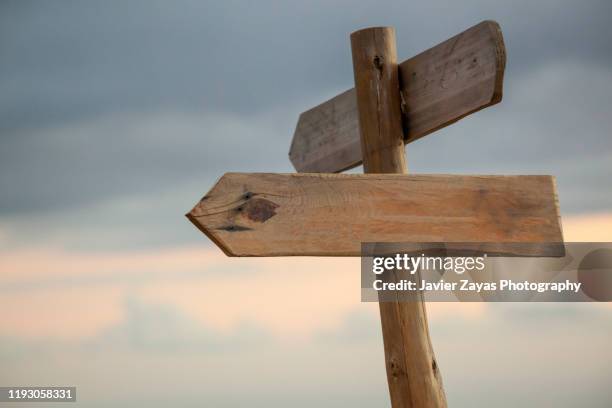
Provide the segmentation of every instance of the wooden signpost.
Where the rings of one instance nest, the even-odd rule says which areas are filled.
[[[351,40],[356,87],[302,114],[296,129],[289,156],[296,169],[310,174],[227,173],[186,216],[229,256],[360,256],[360,242],[563,242],[554,179],[549,176],[498,176],[408,175],[403,145],[426,135],[467,115],[501,101],[505,54],[502,36],[497,22],[486,21],[398,65],[394,30],[388,27],[370,28],[352,33]],[[424,301],[379,302],[389,388],[392,407],[446,407],[440,372],[430,340]],[[366,175],[311,174],[320,172],[336,173],[362,163]],[[398,272],[396,279],[405,278]]]
[[[472,113],[501,101],[505,58],[505,50],[501,29],[495,21],[484,21],[430,49],[399,64],[399,102],[393,101],[400,109],[403,122],[403,143],[409,143],[452,123]],[[362,160],[356,92],[353,88],[301,114],[296,128],[289,155],[291,161],[298,172],[339,172],[359,165]]]

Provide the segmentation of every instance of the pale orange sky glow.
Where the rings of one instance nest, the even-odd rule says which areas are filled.
[[[205,326],[228,333],[242,322],[253,323],[288,341],[307,341],[314,333],[337,326],[348,313],[355,309],[374,315],[378,313],[376,304],[360,303],[359,258],[228,258],[222,252],[204,244],[200,246],[163,249],[155,251],[95,252],[72,252],[50,247],[17,249],[2,253],[0,260],[0,286],[16,289],[0,296],[0,307],[5,315],[0,334],[29,338],[45,337],[65,339],[78,339],[93,336],[125,319],[123,303],[128,295],[147,303],[172,305]],[[612,240],[612,215],[607,213],[563,218],[564,233],[566,241]],[[429,303],[428,312],[431,320],[447,316],[477,317],[486,312],[484,303]]]

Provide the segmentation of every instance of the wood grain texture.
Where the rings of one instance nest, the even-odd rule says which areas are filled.
[[[199,203],[187,214],[188,218],[230,256],[360,256],[360,242],[562,242],[553,178],[549,176],[469,176],[447,175],[379,175],[227,173]]]
[[[505,64],[505,48],[500,27],[495,21],[484,21],[399,65],[400,90],[402,99],[404,142],[409,143],[452,123],[474,112],[497,103],[502,100],[502,89]],[[298,172],[339,172],[359,165],[362,160],[355,88],[353,88],[301,114],[293,138],[289,154],[289,158]]]
[[[351,36],[351,45],[360,130],[361,148],[365,173],[390,173],[403,174],[407,172],[402,130],[401,103],[395,39],[395,30],[391,27],[377,27],[356,31]],[[446,399],[429,334],[425,307],[422,295],[410,302],[402,302],[397,298],[379,302],[387,378],[392,408],[446,408]],[[396,270],[389,279],[396,282],[407,277],[407,271]]]
[[[356,31],[351,36],[351,43],[358,112],[362,157],[365,173],[406,173],[407,168],[404,149],[401,110],[401,100],[399,90],[399,80],[394,30],[390,27],[379,27]]]

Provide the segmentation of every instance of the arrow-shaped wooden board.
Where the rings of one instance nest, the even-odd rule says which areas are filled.
[[[409,143],[450,124],[474,112],[501,101],[505,58],[505,48],[500,27],[495,21],[484,21],[399,65],[405,142]],[[294,135],[289,155],[291,161],[298,172],[338,172],[357,166],[362,162],[356,96],[353,88],[301,114]]]
[[[227,173],[186,216],[229,256],[360,256],[361,242],[563,242],[554,179],[550,176],[489,176],[366,174],[360,175],[318,174]]]

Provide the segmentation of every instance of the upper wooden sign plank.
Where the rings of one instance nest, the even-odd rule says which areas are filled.
[[[484,21],[456,36],[400,64],[399,68],[405,143],[409,143],[458,120],[469,114],[501,101],[505,58],[505,49],[500,27],[495,21]],[[359,165],[362,161],[356,95],[353,88],[301,114],[294,135],[289,155],[291,161],[298,172],[339,172]]]
[[[563,242],[553,177],[548,176],[480,176],[369,174],[359,175],[309,174],[227,173],[186,216],[229,256],[360,256],[361,242]]]

